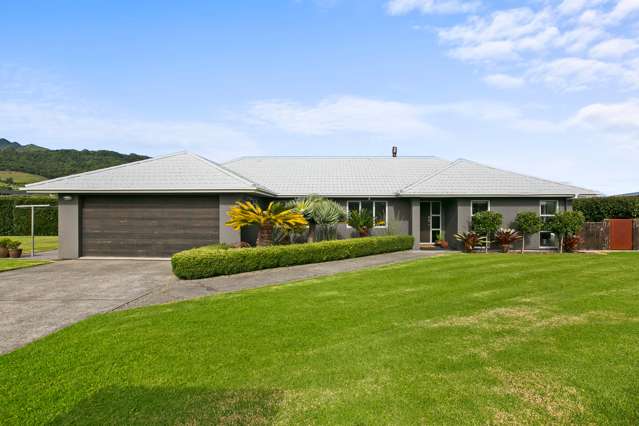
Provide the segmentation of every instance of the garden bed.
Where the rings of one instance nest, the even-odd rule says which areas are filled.
[[[414,241],[413,236],[382,236],[328,241],[313,243],[234,249],[218,245],[202,247],[179,252],[172,257],[172,266],[174,274],[181,279],[197,279],[279,267],[315,263],[359,257],[376,254],[408,250],[413,247]]]

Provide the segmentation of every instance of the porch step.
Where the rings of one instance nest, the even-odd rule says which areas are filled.
[[[419,243],[418,246],[420,250],[434,250],[440,248],[437,246],[433,243]]]

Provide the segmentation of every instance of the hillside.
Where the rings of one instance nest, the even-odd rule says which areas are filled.
[[[112,151],[104,150],[95,151],[67,149],[52,150],[32,144],[24,145],[0,138],[0,169],[3,181],[7,183],[4,176],[9,171],[22,172],[47,178],[53,178],[123,164],[148,158],[148,157],[136,154],[124,154]]]

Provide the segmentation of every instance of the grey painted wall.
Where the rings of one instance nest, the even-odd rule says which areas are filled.
[[[237,194],[221,194],[219,197],[219,241],[224,244],[235,245],[241,243],[241,232],[233,230],[233,229],[225,224],[229,219],[227,213],[234,203],[240,199]]]
[[[490,198],[490,209],[503,215],[503,227],[511,227],[518,212],[530,211],[540,214],[540,198]],[[459,232],[465,232],[469,230],[471,225],[471,198],[461,198],[457,200],[458,207],[457,210],[459,221],[458,225]],[[539,249],[539,234],[526,236],[526,247],[530,249]],[[571,209],[571,205],[570,200],[553,198],[542,198],[545,200],[553,199],[558,200],[559,210],[563,212],[566,208]],[[483,200],[487,198],[477,198]]]
[[[58,230],[59,240],[58,257],[61,259],[69,259],[78,258],[80,253],[79,240],[80,242],[80,197],[77,195],[70,195],[60,194],[58,198]],[[65,200],[64,197],[70,197],[70,200]]]
[[[373,229],[371,235],[386,235],[390,234],[399,235],[410,235],[411,209],[410,200],[406,199],[372,199],[376,201],[387,201],[387,227]],[[338,238],[342,239],[354,237],[356,232],[345,224],[339,224],[337,230],[338,234]],[[345,208],[348,201],[360,201],[369,199],[355,198],[350,198],[346,199],[333,199]]]

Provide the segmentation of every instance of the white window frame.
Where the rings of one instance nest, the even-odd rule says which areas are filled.
[[[491,205],[490,200],[471,200],[470,208],[471,210],[471,217],[474,216],[475,212],[473,210],[473,203],[477,203],[481,202],[483,203],[487,203],[488,207],[488,211],[491,211]]]
[[[441,234],[444,225],[443,220],[443,207],[441,201],[429,201],[430,229],[430,236],[429,236],[431,244],[435,242],[433,239],[433,234],[435,230],[437,233]],[[438,228],[432,227],[433,217],[439,217],[439,221],[440,223]],[[433,204],[438,202],[439,208],[439,214],[433,214]]]
[[[376,203],[385,203],[385,224],[382,226],[374,225],[374,228],[383,229],[388,227],[388,200],[381,200],[367,199],[365,200],[347,200],[346,207],[347,217],[350,217],[350,212],[349,203],[357,203],[359,207],[358,206],[358,210],[361,210],[361,205],[362,201],[370,201],[373,206],[372,215],[375,220]],[[351,228],[351,226],[347,224],[347,228]]]
[[[554,202],[556,206],[555,212],[559,212],[560,205],[559,200],[545,199],[539,200],[539,215],[543,222],[545,217],[546,218],[554,217],[556,213],[554,214],[542,214],[542,203]],[[542,245],[541,242],[542,241],[541,234],[543,232],[548,232],[552,235],[555,234],[547,230],[542,229],[539,233],[539,248],[545,248],[543,249],[553,248],[557,247],[553,245],[547,246]]]

